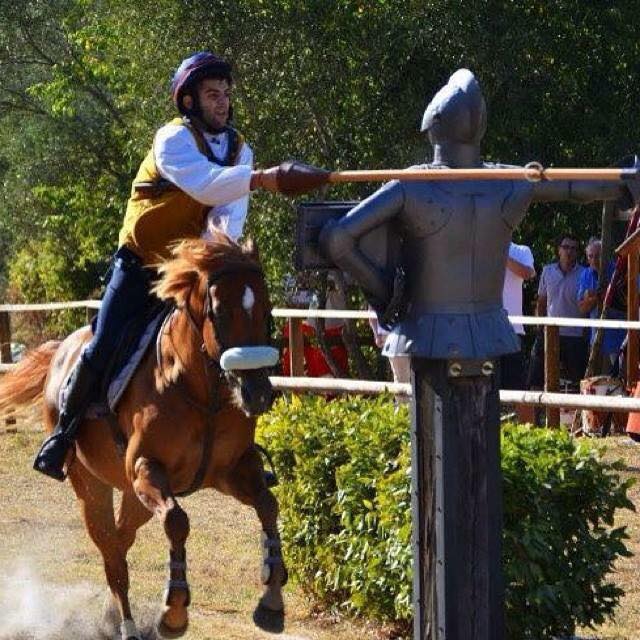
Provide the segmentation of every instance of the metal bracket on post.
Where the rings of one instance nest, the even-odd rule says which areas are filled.
[[[493,375],[495,370],[495,363],[490,360],[468,360],[449,360],[447,364],[447,374],[449,378],[487,376]]]

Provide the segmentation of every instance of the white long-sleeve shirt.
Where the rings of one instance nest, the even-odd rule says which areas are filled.
[[[523,294],[522,287],[524,279],[507,268],[505,272],[505,279],[503,289],[503,307],[509,315],[522,315],[523,309]],[[521,245],[511,242],[509,248],[508,257],[526,267],[534,269],[534,259],[530,248],[525,245]],[[525,335],[524,325],[520,324],[514,324],[513,327],[516,333],[520,335]]]
[[[192,134],[187,127],[176,124],[167,124],[157,131],[154,143],[154,152],[157,169],[161,176],[175,185],[199,202],[212,207],[209,213],[203,234],[205,238],[215,230],[223,231],[236,242],[242,234],[248,211],[251,173],[253,164],[253,153],[246,141],[241,147],[236,165],[229,167],[222,167],[211,162],[201,153]],[[229,135],[225,132],[218,134],[203,133],[215,157],[224,158],[228,152]]]

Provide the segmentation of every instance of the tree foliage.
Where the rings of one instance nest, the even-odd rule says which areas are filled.
[[[302,3],[285,0],[137,0],[26,0],[22,3],[0,2],[0,270],[6,276],[13,261],[29,272],[40,267],[18,259],[22,251],[64,252],[66,260],[42,260],[56,274],[38,279],[65,282],[65,287],[20,288],[20,298],[53,297],[63,288],[71,297],[91,294],[115,244],[133,174],[151,142],[154,130],[173,115],[167,89],[172,70],[184,56],[203,48],[219,52],[234,61],[237,86],[234,102],[236,123],[254,146],[258,165],[267,166],[294,157],[331,168],[400,167],[422,161],[429,152],[417,129],[426,103],[454,69],[465,65],[480,78],[489,106],[489,128],[483,151],[488,159],[517,164],[539,159],[544,165],[575,166],[609,165],[640,146],[634,95],[639,73],[635,2],[581,3],[576,0],[493,0],[461,3],[451,0],[312,0]],[[247,232],[257,238],[276,295],[284,273],[292,270],[294,204],[281,197],[255,194]],[[600,207],[553,206],[533,207],[518,235],[532,246],[539,262],[551,258],[552,238],[567,227],[583,238],[597,230]],[[363,197],[376,185],[351,185],[321,195],[335,199]]]

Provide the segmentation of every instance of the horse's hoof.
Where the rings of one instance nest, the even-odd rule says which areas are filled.
[[[284,610],[275,611],[270,609],[259,603],[253,613],[253,620],[256,626],[265,631],[272,633],[281,633],[284,629]]]
[[[157,631],[159,635],[163,638],[170,640],[170,639],[179,638],[183,636],[187,630],[189,625],[188,622],[180,629],[173,629],[160,620],[157,625]]]

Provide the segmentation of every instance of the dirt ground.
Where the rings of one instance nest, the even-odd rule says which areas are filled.
[[[106,589],[100,557],[85,532],[70,487],[38,476],[29,466],[42,435],[34,418],[8,429],[0,422],[0,612],[0,640],[63,640],[68,638],[94,640],[120,637],[104,633],[99,624]],[[181,501],[191,519],[191,535],[188,543],[189,577],[192,589],[191,626],[185,637],[196,640],[224,638],[230,640],[256,640],[275,637],[256,629],[250,617],[261,591],[259,580],[260,557],[258,520],[250,509],[214,492],[202,492]],[[142,528],[130,554],[131,598],[137,620],[147,639],[155,638],[151,628],[159,607],[165,582],[167,547],[160,524],[154,520]],[[281,640],[362,640],[384,637],[382,629],[334,617],[314,615],[298,588],[293,585],[286,587],[287,621]],[[582,630],[581,637],[602,640],[635,640],[640,637],[640,563],[637,556],[619,561],[614,579],[628,591],[614,620],[595,630]],[[640,446],[625,445],[623,437],[607,441],[610,456],[625,459],[629,475],[640,478]],[[629,527],[631,550],[640,555],[640,515],[626,512],[618,520]],[[633,487],[631,497],[640,506],[640,484]]]
[[[30,461],[43,435],[34,423],[18,422],[16,434],[0,423],[0,610],[0,640],[119,639],[120,635],[105,635],[99,627],[106,589],[100,556],[86,534],[70,486],[41,477],[30,469]],[[191,624],[185,637],[196,640],[224,638],[230,640],[275,638],[253,626],[251,615],[261,593],[259,577],[261,559],[259,523],[252,510],[212,491],[198,493],[181,501],[191,520],[191,533],[188,543],[189,577],[192,591]],[[167,544],[160,524],[153,519],[140,530],[136,543],[130,553],[131,602],[140,628],[146,628],[145,638],[155,638],[150,629],[159,609],[166,579]],[[296,586],[286,586],[287,616],[284,633],[277,636],[283,640],[352,640],[378,637],[378,629],[314,614]]]

